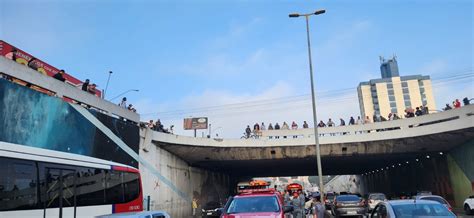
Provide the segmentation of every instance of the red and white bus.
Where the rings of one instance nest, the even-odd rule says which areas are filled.
[[[0,141],[0,217],[13,217],[17,218],[28,217],[59,218],[84,218],[113,213],[139,211],[143,210],[143,196],[139,171],[132,167],[121,164],[86,156],[8,143]]]

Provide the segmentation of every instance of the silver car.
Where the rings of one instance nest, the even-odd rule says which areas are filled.
[[[450,211],[443,205],[437,202],[428,200],[421,200],[412,199],[408,200],[397,200],[381,202],[375,207],[370,216],[372,218],[401,218],[399,217],[408,218],[412,217],[421,218],[435,217],[440,218],[454,218],[457,216]]]

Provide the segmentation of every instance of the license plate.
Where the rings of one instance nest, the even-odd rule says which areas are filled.
[[[212,213],[207,213],[207,215],[212,215]]]
[[[347,214],[352,214],[350,215],[357,214],[357,212],[355,211],[348,211]]]

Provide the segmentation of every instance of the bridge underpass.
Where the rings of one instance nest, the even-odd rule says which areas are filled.
[[[251,176],[259,177],[268,176],[290,176],[313,175],[317,174],[315,145],[279,147],[255,147],[250,150],[246,147],[214,148],[166,143],[154,141],[156,145],[178,156],[193,166],[220,172],[230,172],[234,175],[246,177]],[[446,153],[457,146],[465,143],[470,139],[474,138],[474,128],[456,131],[417,137],[397,139],[381,141],[359,142],[351,144],[337,144],[321,145],[323,174],[330,175],[363,174],[367,172],[387,166],[387,163],[400,163],[429,155],[433,156],[441,152]]]
[[[469,164],[472,160],[452,157],[451,152],[457,149],[464,149],[459,153],[465,153],[474,146],[472,142],[474,138],[474,105],[455,110],[408,119],[356,126],[349,126],[320,129],[320,137],[323,171],[324,175],[360,175],[368,191],[378,191],[390,194],[404,193],[409,194],[421,190],[428,190],[443,196],[455,205],[459,205],[462,198],[472,192],[472,186],[466,187],[466,183],[472,184],[474,178],[470,173],[474,168]],[[245,140],[196,138],[156,133],[152,135],[151,143],[160,148],[167,151],[183,160],[191,166],[231,175],[231,184],[243,178],[274,176],[297,176],[317,174],[314,140],[314,136],[303,131],[311,132],[311,129],[287,131],[274,131],[262,138]],[[469,163],[454,173],[453,163],[464,163]],[[461,186],[453,175],[464,175]]]

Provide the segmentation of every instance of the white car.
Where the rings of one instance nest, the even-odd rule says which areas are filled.
[[[370,195],[369,193],[368,200],[367,198],[369,212],[371,212],[375,207],[378,203],[382,202],[387,200],[386,196],[382,193],[371,193]]]
[[[468,215],[474,215],[474,195],[469,197],[464,201],[464,210],[467,216]]]

